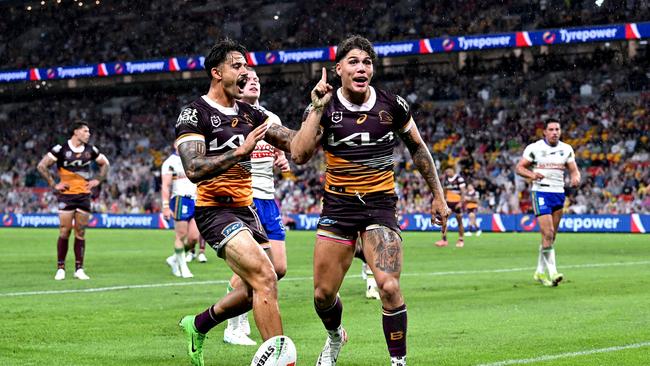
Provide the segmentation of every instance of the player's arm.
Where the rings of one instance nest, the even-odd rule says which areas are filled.
[[[436,224],[441,225],[445,228],[447,219],[450,214],[450,211],[447,205],[434,161],[415,124],[412,120],[409,127],[405,131],[401,131],[400,135],[411,155],[413,162],[427,184],[433,196],[432,208],[432,220]]]
[[[93,179],[88,182],[88,188],[91,189],[97,186],[106,180],[110,166],[108,159],[101,153],[95,160],[99,167],[99,174]]]
[[[254,149],[257,142],[263,139],[268,127],[268,124],[262,124],[248,134],[243,144],[237,148],[218,156],[206,156],[206,143],[202,140],[191,140],[180,143],[178,147],[178,152],[181,158],[186,175],[193,183],[196,183],[219,176],[244,158],[250,155]]]
[[[162,210],[163,216],[167,221],[171,217],[170,202],[170,197],[171,193],[170,188],[172,181],[173,174],[162,173],[161,176],[161,190]]]
[[[524,178],[531,180],[540,180],[545,177],[541,173],[530,171],[530,166],[532,165],[532,161],[527,160],[526,158],[522,158],[517,165],[515,170],[518,175]]]
[[[283,151],[290,152],[292,139],[297,135],[297,131],[290,129],[279,124],[274,123],[269,126],[265,136],[264,140],[270,144]]]
[[[580,184],[581,176],[579,170],[575,161],[573,161],[566,164],[569,171],[570,177],[570,185],[574,187],[576,187]]]
[[[37,165],[37,169],[41,175],[47,182],[48,186],[59,192],[63,192],[70,188],[67,184],[61,182],[57,184],[54,178],[51,173],[50,168],[57,160],[51,156],[51,153],[46,153]]]
[[[318,145],[321,133],[320,122],[325,108],[330,102],[332,95],[333,87],[327,83],[327,72],[323,67],[321,80],[319,82],[311,92],[311,99],[312,103],[307,116],[303,122],[300,129],[292,140],[290,150],[292,159],[298,164],[304,164],[312,157]]]

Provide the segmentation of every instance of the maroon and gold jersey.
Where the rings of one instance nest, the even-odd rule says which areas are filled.
[[[205,142],[207,150],[206,156],[218,156],[235,149],[242,145],[246,137],[253,129],[266,122],[272,123],[276,122],[267,116],[264,112],[249,104],[237,101],[233,107],[224,107],[211,100],[206,96],[202,96],[183,109],[175,125],[177,145],[190,141],[196,140]],[[252,205],[252,185],[250,156],[242,160],[217,177],[202,181],[197,184],[197,206],[218,206],[237,207]]]
[[[394,167],[393,151],[396,144],[396,134],[404,133],[412,127],[413,121],[407,102],[399,96],[380,89],[370,87],[371,94],[367,102],[361,105],[356,105],[346,100],[340,88],[333,97],[323,114],[320,123],[323,133],[321,144],[324,150],[327,166],[325,178],[325,191],[335,194],[350,195],[364,195],[370,193],[395,194],[395,188],[393,171]]]
[[[73,147],[69,141],[62,145],[56,145],[52,147],[48,154],[56,162],[61,183],[67,184],[69,188],[63,193],[67,195],[78,194],[90,194],[87,184],[91,177],[91,166],[92,162],[97,160],[101,155],[98,148],[89,144],[84,144],[79,147]]]
[[[463,188],[465,188],[465,180],[459,174],[455,174],[455,175],[451,177],[445,176],[443,179],[442,185],[445,192],[446,197],[446,201],[452,203],[456,203],[461,201],[461,193]]]

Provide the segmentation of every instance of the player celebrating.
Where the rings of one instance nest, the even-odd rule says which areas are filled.
[[[409,150],[416,166],[426,182],[434,197],[431,208],[432,222],[445,225],[449,213],[433,160],[411,116],[407,102],[399,96],[370,86],[376,54],[370,42],[361,36],[351,36],[340,43],[336,55],[336,73],[341,79],[342,87],[335,92],[327,82],[326,69],[322,70],[322,78],[310,94],[312,102],[300,130],[291,143],[292,158],[298,163],[306,163],[313,154],[319,141],[325,151],[327,167],[325,181],[322,213],[319,221],[314,252],[314,298],[316,311],[329,334],[316,365],[335,365],[342,346],[347,340],[347,335],[341,324],[343,305],[337,293],[355,255],[355,243],[360,235],[363,253],[375,277],[380,293],[383,311],[383,327],[392,365],[406,365],[407,310],[399,283],[402,266],[402,255],[400,231],[396,216],[396,199],[393,166],[393,150],[396,143],[395,134],[399,135]]]
[[[279,167],[283,171],[290,171],[289,163],[285,156],[284,152],[261,140],[257,144],[251,156],[253,201],[263,227],[269,239],[270,249],[270,257],[279,281],[285,276],[287,267],[285,243],[285,230],[280,212],[275,200],[274,165]],[[224,331],[224,342],[239,345],[256,345],[255,341],[249,338],[250,330],[247,313],[228,320],[228,325]],[[279,117],[259,105],[259,99],[261,92],[261,86],[256,72],[249,68],[248,75],[248,81],[243,89],[243,96],[241,100],[258,108],[279,121]],[[241,281],[237,275],[233,275],[229,283],[228,292],[240,285]]]
[[[466,236],[471,236],[474,231],[476,236],[480,236],[482,232],[477,224],[476,219],[476,213],[478,209],[479,197],[480,197],[479,193],[472,184],[468,184],[464,196],[465,208],[468,214],[469,218],[469,230]]]
[[[74,239],[75,266],[74,279],[87,280],[91,278],[84,272],[85,238],[85,232],[90,214],[90,202],[91,190],[96,187],[107,178],[109,167],[109,161],[95,146],[88,144],[90,136],[90,130],[88,124],[82,121],[77,121],[72,125],[71,138],[63,145],[55,145],[39,162],[37,168],[50,187],[54,189],[58,197],[59,203],[59,210],[60,230],[57,245],[57,269],[54,280],[65,280],[65,259],[67,254],[69,238],[74,222],[75,241]],[[60,182],[56,183],[49,169],[55,162],[57,166]],[[94,160],[99,167],[99,174],[91,180],[91,165]]]
[[[465,188],[465,181],[461,175],[457,173],[456,174],[452,168],[446,168],[442,183],[445,193],[448,206],[453,211],[458,224],[459,237],[455,247],[463,248],[464,244],[464,230],[462,218],[462,209],[464,204]],[[442,232],[442,239],[436,242],[435,245],[439,247],[444,247],[448,245],[446,232]]]
[[[516,167],[516,173],[525,178],[532,180],[532,188],[531,192],[534,211],[537,217],[542,237],[542,243],[539,249],[538,264],[533,279],[547,286],[556,286],[563,280],[564,275],[558,272],[556,266],[554,243],[561,218],[565,199],[564,188],[564,169],[569,168],[571,186],[578,186],[580,179],[580,174],[575,161],[575,155],[571,146],[560,141],[561,129],[559,120],[552,118],[546,120],[543,133],[545,138],[527,146],[524,151],[523,156]]]
[[[209,92],[183,109],[176,123],[176,143],[187,177],[197,185],[197,199],[195,211],[195,219],[201,235],[236,274],[243,280],[241,285],[198,315],[184,317],[179,324],[186,334],[188,355],[194,365],[203,365],[203,344],[208,331],[223,321],[253,309],[257,327],[264,340],[283,333],[277,298],[277,277],[271,261],[264,251],[268,246],[268,240],[253,206],[250,156],[259,140],[264,139],[271,144],[288,152],[290,141],[296,133],[279,125],[276,120],[253,106],[239,100],[247,80],[246,48],[226,38],[216,44],[205,59],[205,68],[210,80]]]
[[[194,246],[198,240],[199,236],[198,229],[194,218],[194,214],[196,195],[196,185],[187,178],[180,158],[177,153],[176,148],[174,148],[174,152],[163,162],[161,169],[161,176],[162,182],[161,193],[164,219],[169,220],[172,216],[174,219],[174,229],[175,233],[174,250],[174,255],[167,258],[167,262],[172,269],[172,273],[178,277],[189,278],[194,277],[187,265],[185,258],[185,241],[190,246]],[[174,208],[173,213],[170,206]]]

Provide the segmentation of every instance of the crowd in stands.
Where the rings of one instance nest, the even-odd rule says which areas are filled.
[[[367,2],[347,0],[325,2],[256,0],[237,3],[210,1],[144,1],[140,0],[62,1],[47,0],[42,5],[16,2],[0,5],[4,20],[0,23],[0,69],[43,67],[202,54],[217,40],[225,36],[246,40],[249,50],[258,51],[336,45],[343,34],[359,33],[376,42],[438,37],[446,35],[478,34],[522,30],[642,21],[650,19],[650,6],[644,0],[606,1],[598,7],[593,0],[552,0],[456,1],[450,0],[430,1],[420,0]]]

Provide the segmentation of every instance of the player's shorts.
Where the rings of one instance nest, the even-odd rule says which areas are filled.
[[[174,220],[179,221],[189,221],[194,218],[195,210],[195,200],[190,197],[182,196],[174,196],[170,201],[170,206]]]
[[[479,207],[475,204],[470,204],[466,205],[465,211],[468,213],[476,213],[478,208]]]
[[[205,240],[217,253],[219,257],[224,258],[224,247],[230,240],[240,232],[244,230],[248,230],[256,241],[265,249],[269,248],[268,240],[255,209],[251,206],[237,207],[216,207],[196,206],[194,219],[195,218],[197,226],[201,235]]]
[[[354,246],[360,233],[377,226],[387,227],[399,234],[401,233],[397,219],[396,207],[397,196],[383,193],[368,194],[360,198],[355,196],[336,195],[326,191],[323,198],[323,209],[318,224],[317,235],[333,239],[344,244]]]
[[[254,204],[263,227],[266,233],[268,238],[272,240],[283,241],[285,240],[286,234],[285,228],[282,222],[282,217],[279,209],[274,199],[260,199],[254,198]]]
[[[91,209],[91,205],[90,200],[91,195],[83,193],[81,194],[58,194],[57,197],[59,202],[58,206],[60,211],[80,211],[90,213]]]
[[[462,212],[462,205],[460,201],[458,202],[447,202],[447,204],[449,208],[453,213],[457,214],[461,214]]]
[[[543,215],[550,214],[564,207],[565,197],[565,193],[545,192],[532,191],[531,195],[533,206],[535,216],[539,216]]]

